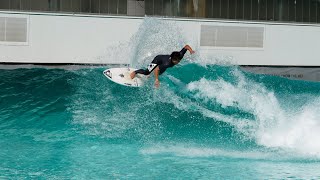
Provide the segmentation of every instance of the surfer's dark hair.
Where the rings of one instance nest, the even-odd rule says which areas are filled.
[[[173,52],[172,52],[170,56],[172,60],[176,61],[180,61],[182,58],[180,52],[176,51],[175,51]]]

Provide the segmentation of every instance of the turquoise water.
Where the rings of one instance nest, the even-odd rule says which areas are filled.
[[[236,66],[221,65],[233,58],[228,56],[202,57],[200,53],[192,56],[187,53],[182,63],[168,70],[160,77],[161,85],[159,89],[154,88],[152,76],[143,88],[130,88],[118,85],[106,79],[102,73],[107,67],[90,67],[79,69],[72,66],[62,69],[49,69],[36,67],[0,70],[0,179],[181,179],[320,179],[320,83],[290,80],[278,77],[250,74],[242,71]],[[190,35],[185,38],[178,23],[146,18],[135,35],[126,43],[119,44],[107,49],[105,54],[99,57],[101,61],[111,57],[117,59],[129,59],[132,67],[141,67],[149,63],[156,54],[167,53],[173,50],[179,50],[187,43],[197,44],[197,38]]]
[[[320,167],[320,83],[295,81],[277,77],[245,73],[235,66],[202,65],[198,63],[188,63],[169,69],[161,78],[161,88],[154,89],[152,77],[143,88],[128,88],[108,81],[101,72],[108,67],[87,68],[75,70],[51,69],[40,68],[1,70],[0,77],[0,179],[12,178],[71,179],[139,179],[143,178],[154,179],[306,179],[320,179]]]

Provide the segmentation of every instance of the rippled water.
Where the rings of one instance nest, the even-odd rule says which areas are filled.
[[[152,76],[142,88],[131,88],[118,85],[105,78],[102,73],[107,67],[89,67],[81,69],[70,67],[63,69],[49,69],[33,66],[26,68],[0,70],[0,179],[34,178],[47,179],[173,179],[314,179],[320,179],[320,83],[295,81],[277,77],[245,73],[236,66],[222,65],[224,61],[228,61],[228,56],[205,58],[198,54],[191,56],[187,53],[182,63],[168,70],[160,77],[161,85],[159,89],[154,88]],[[118,58],[130,58],[131,66],[136,67],[145,66],[157,53],[167,53],[180,48],[189,41],[180,32],[179,25],[152,19],[145,19],[135,36],[127,43],[116,45],[99,58],[110,56]]]
[[[107,80],[102,74],[103,68],[90,68],[75,70],[47,69],[36,68],[26,69],[1,70],[0,77],[1,96],[0,109],[0,178],[19,178],[23,177],[38,178],[97,178],[205,178],[256,179],[307,178],[320,178],[320,144],[318,140],[320,136],[319,93],[320,85],[316,83],[289,80],[277,77],[247,74],[235,67],[211,65],[203,66],[193,63],[180,66],[170,69],[161,78],[161,88],[155,89],[151,78],[144,87],[136,89],[120,86]],[[196,74],[188,73],[194,70],[202,73]]]

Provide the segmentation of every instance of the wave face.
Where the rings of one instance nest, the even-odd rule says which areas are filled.
[[[109,81],[101,75],[104,68],[91,68],[76,70],[41,69],[37,68],[29,69],[1,70],[0,137],[0,158],[2,162],[0,169],[1,177],[87,178],[116,177],[138,178],[163,177],[185,177],[204,178],[213,176],[225,178],[239,177],[246,178],[254,177],[281,178],[319,178],[320,144],[319,91],[320,85],[316,83],[290,80],[276,77],[248,74],[233,66],[203,65],[193,63],[179,66],[168,70],[161,78],[161,85],[159,89],[153,88],[153,77],[141,88],[134,88],[123,87]]]
[[[81,179],[126,178],[130,179],[151,178],[206,178],[217,177],[223,179],[283,179],[291,178],[298,179],[320,179],[320,157],[320,83],[290,80],[278,77],[252,74],[241,71],[237,66],[210,64],[221,60],[214,58],[205,59],[198,55],[193,56],[187,55],[185,60],[175,67],[167,70],[161,77],[161,86],[157,89],[153,87],[153,77],[149,78],[143,88],[130,88],[118,85],[106,79],[102,74],[105,67],[78,69],[73,70],[34,68],[26,68],[7,70],[1,70],[0,77],[0,178],[68,178]],[[166,52],[170,49],[180,49],[186,38],[178,33],[174,34],[177,25],[173,23],[168,24],[157,20],[147,19],[141,26],[138,34],[129,41],[128,45],[136,44],[129,54],[139,49],[131,61],[132,66],[141,67],[148,63],[156,52]],[[164,44],[173,39],[176,43]],[[118,48],[128,48],[122,44]],[[150,36],[154,38],[141,38]]]

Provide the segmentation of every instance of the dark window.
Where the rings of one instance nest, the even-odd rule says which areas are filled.
[[[179,8],[178,3],[179,5],[178,1],[171,1],[171,6],[173,14],[173,16],[179,16]]]
[[[49,9],[47,10],[52,11],[59,11],[60,9],[60,0],[47,0],[49,4]]]
[[[145,11],[146,15],[153,15],[154,13],[154,0],[145,0]],[[161,1],[162,3],[162,0]],[[162,10],[162,7],[161,8]]]
[[[21,10],[30,10],[30,0],[21,0]]]
[[[229,0],[229,14],[228,18],[231,19],[235,19],[236,17],[236,10],[237,2],[236,1],[238,0]]]
[[[266,7],[267,4],[266,1],[268,0],[259,0],[259,20],[266,20],[267,10],[266,12],[267,8],[266,9],[267,5]]]
[[[221,0],[221,18],[227,18],[225,19],[229,18],[229,0]]]
[[[276,0],[267,0],[267,20],[272,21],[274,20],[274,8],[275,4],[274,1]]]
[[[296,21],[298,22],[302,22],[303,20],[303,1],[305,0],[296,0]]]
[[[49,9],[49,2],[46,0],[31,0],[31,10],[40,11],[48,11]]]
[[[252,12],[251,16],[252,20],[258,20],[259,18],[259,2],[258,4],[259,0],[252,0]]]
[[[221,0],[213,0],[213,17],[216,18],[220,18],[221,16]]]
[[[173,14],[172,13],[172,9],[171,0],[163,0],[163,12],[165,16],[172,16]],[[158,0],[154,0],[156,1]]]
[[[204,11],[206,11],[205,15],[206,13],[206,18],[213,18],[213,0],[206,0],[206,7],[205,5],[206,10]]]
[[[110,13],[109,12],[108,0],[101,0],[100,3],[100,13],[106,14]]]
[[[83,12],[87,13],[91,11],[91,6],[90,8],[91,3],[90,5],[90,0],[81,0],[81,12]]]
[[[274,4],[273,17],[275,21],[279,21],[280,17],[279,19],[279,4],[280,6],[279,0],[274,0]]]
[[[68,12],[73,12],[72,5],[72,0],[64,0],[62,1],[61,2],[61,8],[60,6],[61,11]]]
[[[289,10],[289,1],[293,1],[291,0],[278,0],[276,5],[275,12],[275,19],[279,20],[280,21],[288,21],[289,19],[289,13],[290,15]]]
[[[317,3],[317,22],[320,23],[320,3],[318,0]]]
[[[20,4],[20,0],[11,0],[10,3],[10,9],[15,10],[20,10],[21,9]]]
[[[0,9],[10,9],[10,1],[8,0],[0,0]]]
[[[236,9],[236,19],[244,19],[244,1],[246,0],[237,0]]]
[[[91,0],[90,3],[91,10],[89,11],[92,13],[100,13],[100,0]]]
[[[317,0],[311,0],[310,9],[310,22],[317,22]]]
[[[205,0],[201,0],[203,1],[198,1],[198,7],[197,16],[202,18],[206,17],[206,11],[205,10],[206,4]]]
[[[249,20],[253,19],[252,18],[251,15],[252,17],[252,0],[244,0],[244,19]]]
[[[72,0],[72,6],[73,12],[80,12],[81,10],[81,0]]]
[[[310,0],[303,0],[303,22],[310,22]]]
[[[126,15],[127,13],[127,0],[119,0],[118,7],[118,14],[121,14]]]
[[[219,18],[230,19],[260,20],[277,21],[311,22],[320,22],[320,0],[200,0],[196,1],[192,0],[144,0],[145,6],[145,12],[147,15],[170,16],[193,17]],[[0,0],[0,9],[22,10],[27,11],[31,10],[38,11],[54,11],[73,12],[96,13],[121,14],[127,14],[127,0]]]
[[[288,18],[286,18],[286,20],[291,21],[296,21],[296,0],[289,0],[288,4],[289,3],[288,7],[289,5],[288,15],[289,13]]]
[[[195,14],[194,13],[193,0],[184,0],[186,1],[181,1],[176,5],[179,9],[178,10],[178,16],[189,17],[193,17],[197,15]]]
[[[163,0],[155,0],[154,3],[154,15],[164,15],[163,12]]]
[[[108,0],[109,13],[112,14],[117,14],[118,12],[118,0]]]

